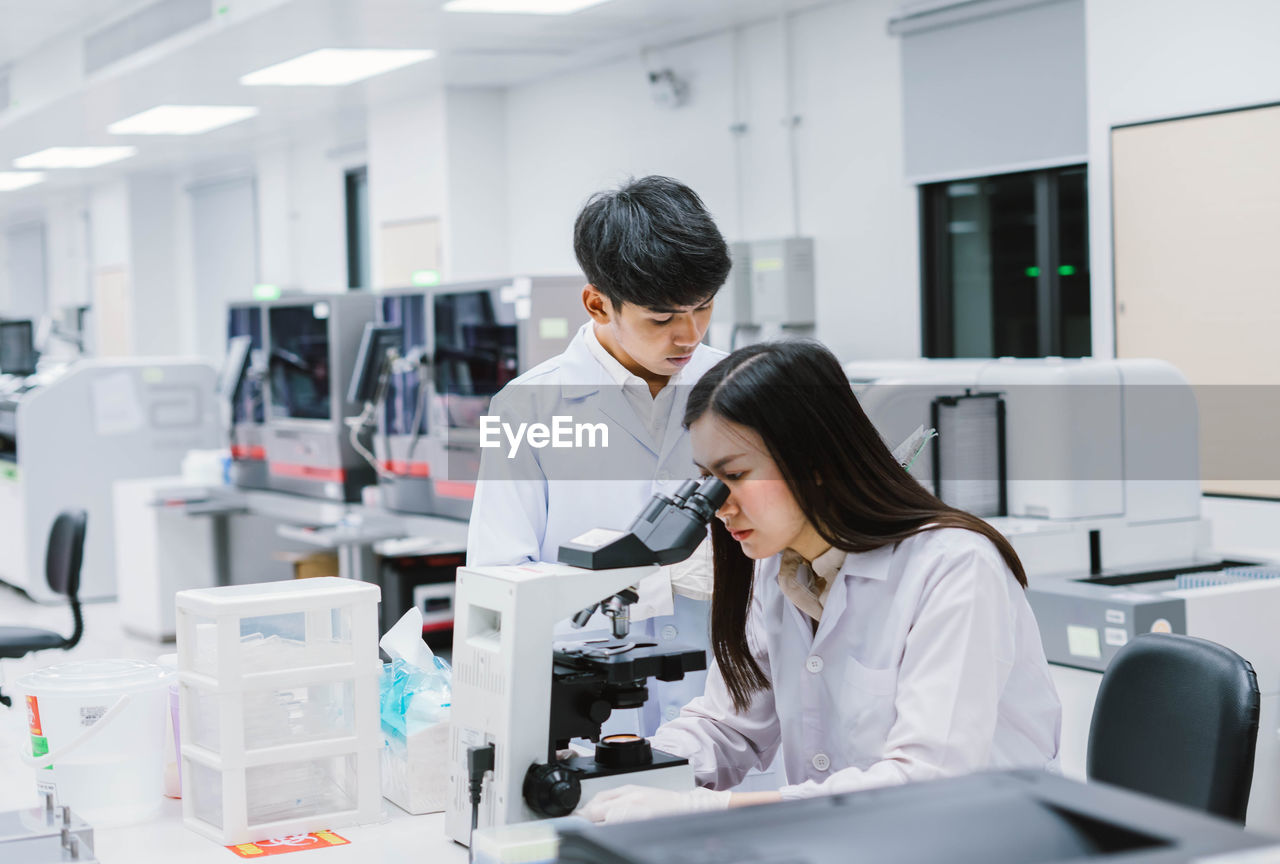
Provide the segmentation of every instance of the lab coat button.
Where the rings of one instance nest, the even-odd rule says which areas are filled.
[[[817,753],[812,759],[812,763],[815,769],[819,771],[827,771],[830,766],[830,759],[825,753]]]
[[[672,625],[665,625],[661,631],[661,636],[664,641],[673,641],[678,635],[678,631],[676,627]]]
[[[681,708],[674,706],[668,706],[663,713],[664,721],[671,721],[677,719],[680,715]]]
[[[820,656],[812,655],[806,659],[805,668],[810,672],[816,674],[821,672],[824,667],[824,662]]]

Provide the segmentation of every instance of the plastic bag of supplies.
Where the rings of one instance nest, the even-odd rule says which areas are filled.
[[[381,724],[385,742],[382,754],[382,790],[385,797],[412,815],[444,811],[449,792],[449,712],[451,697],[451,669],[443,659],[436,657],[421,639],[422,620],[421,611],[414,606],[382,638],[379,645],[393,660],[384,666],[379,688]]]

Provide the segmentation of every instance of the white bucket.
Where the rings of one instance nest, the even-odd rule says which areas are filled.
[[[37,784],[42,792],[53,786],[59,804],[66,805],[96,828],[145,821],[159,815],[164,791],[164,725],[168,715],[168,685],[174,673],[153,663],[121,659],[62,663],[30,673],[15,682],[28,710],[31,741],[23,750],[23,760],[37,769]]]

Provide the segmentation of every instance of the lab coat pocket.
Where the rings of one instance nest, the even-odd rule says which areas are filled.
[[[865,768],[883,758],[887,736],[896,718],[895,699],[897,684],[897,668],[875,669],[864,666],[852,657],[846,659],[844,679],[844,691],[841,695],[842,711],[848,725],[848,762],[856,767]]]

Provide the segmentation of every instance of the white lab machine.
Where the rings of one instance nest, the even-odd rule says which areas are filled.
[[[709,343],[718,348],[730,350],[757,342],[791,336],[812,336],[816,318],[814,240],[810,237],[788,237],[730,244],[730,253],[733,265],[725,284],[716,295],[709,332]]]
[[[469,519],[480,462],[478,419],[487,412],[490,398],[517,376],[563,352],[586,316],[580,298],[585,280],[581,275],[561,276],[519,276],[442,285],[431,288],[389,291],[379,294],[378,323],[398,329],[398,355],[382,402],[375,406],[378,413],[373,448],[380,466],[378,481],[384,506],[393,511]]]
[[[219,384],[219,397],[226,401],[228,434],[231,459],[230,482],[241,488],[270,489],[266,457],[265,437],[266,405],[269,398],[266,392],[265,308],[263,302],[246,302],[228,303],[227,320],[228,350]]]
[[[1061,765],[1066,775],[1084,778],[1089,724],[1101,676],[1114,653],[1131,639],[1148,631],[1182,633],[1212,640],[1235,650],[1255,666],[1262,695],[1262,713],[1248,826],[1280,833],[1280,643],[1273,636],[1280,615],[1279,571],[1251,568],[1236,569],[1213,550],[1210,524],[1200,514],[1198,410],[1192,389],[1176,368],[1156,360],[935,360],[851,363],[844,368],[864,409],[886,441],[896,442],[921,425],[937,427],[939,434],[912,467],[912,474],[948,502],[981,514],[1008,537],[1024,564],[1030,583],[1028,593],[1063,707]]]
[[[89,512],[79,596],[86,600],[112,598],[117,592],[112,486],[119,479],[176,475],[188,450],[216,448],[222,440],[218,406],[214,398],[215,368],[194,359],[138,358],[134,359],[83,359],[56,370],[39,372],[0,395],[0,525],[4,525],[4,542],[0,542],[0,578],[41,602],[60,600],[47,586],[44,569],[48,532],[59,511],[75,508]]]
[[[1085,572],[1213,562],[1208,523],[1201,517],[1196,401],[1189,384],[1173,366],[1158,360],[1002,359],[994,360],[933,360],[849,363],[844,368],[864,410],[887,442],[900,442],[921,425],[937,427],[940,438],[928,445],[911,470],[913,476],[948,502],[988,518],[1010,538],[1030,573]]]
[[[349,383],[365,324],[373,320],[376,299],[370,292],[354,291],[340,294],[290,295],[265,304],[267,369],[265,396],[268,406],[263,434],[269,489],[337,501],[359,502],[362,488],[375,482],[375,471],[353,448],[343,418],[359,414],[359,406],[347,402]]]

